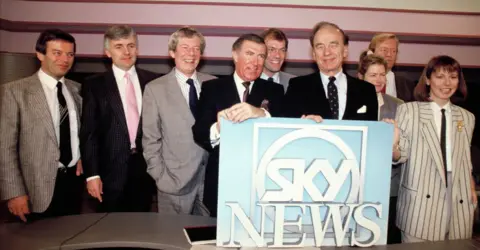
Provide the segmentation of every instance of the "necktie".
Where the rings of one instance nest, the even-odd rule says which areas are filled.
[[[327,87],[328,93],[328,98],[333,119],[339,119],[339,112],[338,93],[337,88],[335,84],[334,83],[336,79],[336,78],[332,76],[333,77],[329,77],[329,82]]]
[[[441,123],[441,128],[440,143],[441,145],[442,157],[444,165],[445,178],[447,178],[447,167],[446,148],[446,122],[445,109],[441,109],[442,114]],[[446,181],[448,187],[448,180],[447,182]]]
[[[272,82],[274,82],[274,79],[271,77],[269,77],[267,81]]]
[[[189,78],[186,82],[190,87],[189,90],[189,106],[193,116],[196,117],[196,111],[198,98],[197,93],[196,87],[195,87],[193,79]]]
[[[245,90],[243,94],[243,97],[242,102],[246,102],[249,94],[249,90],[250,82],[243,82],[242,84],[245,88]]]
[[[59,112],[60,116],[59,125],[60,129],[59,133],[60,137],[59,139],[60,143],[59,147],[60,151],[60,162],[67,168],[72,159],[72,151],[70,133],[70,127],[68,107],[64,96],[62,92],[62,82],[57,82],[57,95],[59,106]]]
[[[127,107],[127,124],[131,146],[135,146],[135,141],[139,124],[139,117],[138,106],[136,98],[135,89],[132,81],[131,80],[130,76],[127,72],[125,75],[126,83],[126,90],[125,94]]]

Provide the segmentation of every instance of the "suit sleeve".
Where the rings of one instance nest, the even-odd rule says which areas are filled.
[[[147,172],[156,181],[161,178],[165,171],[165,167],[162,161],[162,148],[163,140],[161,124],[161,119],[155,97],[150,84],[148,84],[145,89],[143,99],[142,129],[143,133],[142,140],[143,154],[147,164]]]
[[[299,86],[295,78],[291,78],[289,82],[287,90],[284,97],[282,98],[281,111],[281,115],[285,117],[298,118],[299,118],[303,115],[303,111],[301,107],[302,103],[302,102],[298,100],[299,94],[300,93],[298,88]]]
[[[21,173],[18,151],[17,149],[18,143],[19,125],[20,121],[19,116],[19,108],[11,90],[6,85],[2,86],[0,84],[0,129],[1,133],[0,146],[0,200],[8,200],[19,196],[26,195],[26,190],[23,177]]]
[[[210,135],[210,129],[213,124],[217,121],[217,109],[215,101],[216,96],[215,95],[215,90],[213,84],[206,81],[202,86],[202,88],[197,108],[197,118],[195,123],[192,128],[192,130],[195,142],[205,149],[205,150],[210,151],[213,149],[211,144]]]
[[[400,131],[400,139],[399,143],[400,149],[400,159],[392,164],[398,164],[406,162],[410,156],[410,149],[411,145],[410,140],[412,133],[413,119],[410,117],[408,108],[412,105],[401,104],[403,105],[398,106],[395,120]]]
[[[99,133],[98,129],[99,125],[98,112],[98,104],[93,92],[92,88],[96,82],[87,82],[82,85],[82,95],[83,97],[81,125],[80,132],[80,147],[82,163],[86,178],[94,176],[100,175],[99,170]]]

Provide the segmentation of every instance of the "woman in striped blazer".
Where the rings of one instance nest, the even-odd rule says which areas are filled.
[[[386,75],[387,69],[387,62],[383,57],[376,55],[370,50],[361,53],[359,60],[358,73],[358,78],[366,81],[374,85],[377,93],[378,105],[378,120],[389,119],[394,119],[396,115],[397,107],[405,102],[401,100],[385,93],[385,89],[387,81]],[[401,233],[395,223],[396,217],[396,206],[400,179],[401,167],[402,163],[397,165],[392,165],[390,192],[390,200],[388,224],[388,232],[387,243],[390,244],[401,243]]]
[[[402,232],[402,242],[438,241],[471,238],[475,210],[477,202],[475,191],[475,184],[471,175],[472,169],[470,146],[475,120],[473,114],[451,103],[450,98],[455,94],[466,97],[466,85],[460,65],[456,60],[448,56],[438,56],[431,59],[425,68],[418,84],[415,89],[414,94],[417,101],[400,105],[397,111],[393,155],[394,163],[405,163],[402,168],[397,208],[397,217],[396,224]]]

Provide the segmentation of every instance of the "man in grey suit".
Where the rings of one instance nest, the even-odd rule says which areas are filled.
[[[195,122],[197,104],[202,82],[212,79],[217,77],[195,71],[205,48],[205,39],[201,33],[190,27],[183,27],[172,34],[168,42],[169,55],[175,60],[175,67],[168,74],[149,83],[145,90],[143,102],[143,141],[144,155],[148,166],[147,171],[155,181],[158,189],[158,213],[208,215],[210,214],[203,204],[203,183],[208,153],[194,142],[191,128]]]
[[[41,32],[36,45],[36,54],[41,63],[41,67],[38,72],[29,77],[8,83],[0,86],[0,200],[7,200],[9,211],[24,222],[46,217],[76,214],[80,213],[84,179],[80,176],[82,172],[81,164],[77,164],[80,157],[78,133],[80,124],[81,106],[81,98],[79,94],[80,84],[64,78],[73,64],[76,46],[74,38],[69,34],[57,29]]]
[[[279,29],[271,28],[264,31],[261,36],[264,40],[267,47],[267,57],[265,61],[263,71],[261,75],[261,78],[268,81],[272,81],[282,85],[285,93],[287,91],[288,85],[290,78],[295,77],[294,75],[281,71],[287,53],[288,47],[288,40],[285,34]]]

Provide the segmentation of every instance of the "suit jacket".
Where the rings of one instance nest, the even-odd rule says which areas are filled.
[[[208,157],[208,153],[194,142],[191,128],[195,121],[188,104],[183,96],[175,75],[175,69],[169,73],[149,83],[145,89],[143,103],[143,135],[142,142],[147,166],[147,171],[155,181],[158,191],[158,211],[164,213],[189,214],[208,215],[208,212],[200,201],[203,197],[203,184],[206,164]],[[197,72],[197,78],[200,83],[217,77]]]
[[[444,240],[446,232],[445,227],[440,224],[447,221],[448,207],[451,207],[451,218],[449,226],[449,239],[471,239],[475,205],[471,203],[471,185],[470,181],[472,166],[470,151],[470,145],[475,119],[471,113],[455,105],[451,105],[452,126],[450,139],[452,154],[452,193],[451,204],[448,204],[446,182],[440,144],[437,134],[434,118],[429,102],[411,102],[399,106],[396,117],[401,132],[400,145],[401,156],[398,162],[405,163],[402,168],[401,179],[398,197],[396,225],[404,232],[415,237],[430,241]]]
[[[410,102],[415,100],[413,93],[416,85],[415,82],[411,81],[404,77],[399,75],[395,74],[395,85],[396,89],[397,97],[405,102]]]
[[[295,75],[287,73],[287,72],[280,71],[279,73],[279,77],[280,83],[283,87],[285,92],[287,91],[289,82],[291,78],[296,77]]]
[[[211,152],[207,164],[205,176],[205,188],[204,203],[210,211],[211,216],[216,217],[217,209],[218,189],[219,145],[212,148],[210,140],[210,128],[217,120],[217,113],[222,110],[226,109],[240,102],[240,100],[233,76],[233,75],[227,77],[208,81],[203,84],[198,107],[198,118],[192,128],[195,141],[205,149]],[[278,84],[258,78],[254,83],[250,94],[247,99],[248,103],[256,107],[260,107],[263,102],[268,101],[268,105],[267,109],[272,116],[278,116],[280,113],[281,101],[283,94],[282,87]]]
[[[130,142],[127,124],[121,98],[113,71],[111,67],[107,72],[95,75],[87,79],[82,86],[83,108],[86,111],[82,117],[82,125],[80,135],[80,145],[83,165],[85,176],[88,177],[99,175],[102,181],[104,190],[122,191],[128,177],[128,162],[130,155]],[[143,92],[146,84],[158,76],[154,73],[136,68],[142,92]],[[137,132],[136,143],[137,151],[142,153],[141,142],[142,132],[141,121]],[[146,168],[146,163],[138,168]]]
[[[54,126],[45,94],[37,73],[29,77],[8,83],[0,86],[0,199],[5,200],[24,195],[28,195],[31,207],[31,211],[41,213],[47,209],[52,199],[59,162],[60,153]],[[80,127],[81,104],[80,89],[80,84],[65,78],[65,85],[72,97],[76,106],[78,127]]]
[[[287,117],[300,117],[303,115],[319,115],[326,119],[332,119],[332,113],[329,105],[319,72],[303,76],[296,77],[291,79],[283,103],[283,115]],[[346,74],[347,80],[347,88],[346,105],[344,114],[342,120],[364,120],[377,121],[378,117],[378,103],[375,89],[373,85],[367,82],[351,77]],[[365,106],[367,111],[363,113],[357,111]]]
[[[380,120],[387,118],[388,119],[395,119],[397,108],[400,105],[404,103],[402,100],[386,94],[382,94],[383,100],[383,104],[380,108]],[[401,165],[402,164],[392,166],[391,178],[390,197],[397,197],[400,183]]]

